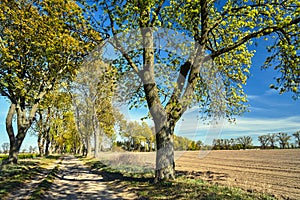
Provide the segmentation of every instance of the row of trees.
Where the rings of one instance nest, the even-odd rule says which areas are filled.
[[[123,121],[124,128],[120,134],[122,141],[114,141],[114,145],[120,147],[124,150],[127,151],[150,152],[155,150],[156,145],[154,127],[150,128],[147,123],[143,122],[140,125],[137,121],[129,122]],[[273,149],[278,148],[277,141],[280,148],[284,149],[287,148],[300,148],[300,131],[294,132],[291,136],[283,132],[257,136],[261,145],[260,148],[263,149]],[[212,150],[235,150],[257,148],[253,146],[253,142],[252,137],[248,136],[242,136],[242,137],[227,139],[213,139]],[[184,150],[198,150],[205,149],[203,142],[201,140],[195,141],[185,137],[175,135],[174,140],[174,149],[179,151]],[[55,144],[61,140],[65,145],[54,145],[52,152],[57,153],[63,153],[67,152],[74,153],[79,153],[76,150],[71,148],[79,145],[72,146],[68,140],[68,135],[65,131],[64,139],[59,140],[53,136],[50,138],[54,137],[50,142]],[[0,146],[2,147],[1,153],[7,154],[9,151],[9,143],[4,143]],[[22,152],[36,153],[37,151],[36,147],[30,146],[28,150],[24,149],[23,148]],[[40,155],[43,154],[44,149],[40,147],[39,150]],[[290,141],[294,135],[295,141],[294,142],[290,142]],[[69,137],[70,140],[73,137]],[[47,144],[47,148],[49,148]]]
[[[120,121],[110,101],[115,89],[114,80],[119,80],[127,72],[131,72],[132,77],[125,79],[124,86],[128,88],[126,101],[129,105],[138,107],[146,105],[155,126],[157,156],[156,163],[156,180],[175,179],[174,147],[174,130],[177,122],[189,107],[196,105],[202,107],[206,118],[224,116],[230,120],[245,111],[247,99],[243,89],[250,71],[251,59],[254,54],[250,47],[255,39],[274,37],[268,48],[270,53],[263,64],[266,68],[272,66],[281,73],[272,88],[278,89],[281,93],[290,91],[299,96],[299,22],[299,4],[298,0],[246,1],[210,1],[206,0],[184,1],[165,1],[158,0],[136,1],[78,0],[77,3],[71,0],[47,0],[39,1],[23,0],[13,1],[5,0],[0,2],[0,93],[10,101],[10,106],[6,120],[6,128],[10,143],[8,163],[17,163],[18,155],[23,141],[29,129],[35,125],[39,130],[39,147],[46,154],[50,149],[75,152],[80,151],[90,154],[93,145],[96,154],[101,150],[102,138],[114,138],[114,126]],[[63,108],[52,109],[50,95],[63,92],[72,98],[73,116]],[[108,44],[111,45],[108,51],[115,50],[119,52],[118,56],[111,59],[103,58],[108,64],[87,55],[95,46],[104,47]],[[80,71],[85,60],[93,74]],[[75,78],[81,75],[87,79],[96,80],[90,84]],[[49,122],[53,119],[47,116],[56,116],[57,123]],[[183,33],[189,38],[182,43]],[[98,72],[94,66],[101,66],[102,71]],[[16,130],[12,123],[16,117]],[[74,122],[66,125],[66,121]]]
[[[212,149],[217,150],[235,150],[252,148],[252,137],[248,136],[242,136],[242,137],[227,139],[215,139],[213,140],[213,144]]]
[[[258,138],[259,141],[262,149],[270,148],[275,149],[273,148],[277,147],[277,141],[278,143],[280,148],[284,149],[287,148],[300,148],[300,131],[296,131],[298,132],[293,133],[292,136],[286,133],[282,132],[269,134],[265,135],[260,135]],[[290,142],[293,136],[295,140],[294,142]]]
[[[300,148],[300,131],[298,131],[289,136],[288,134],[283,132],[266,134],[267,135],[262,135],[258,136],[258,140],[260,143],[260,148],[263,149],[273,149],[278,148],[278,147],[283,149],[288,148]],[[254,146],[253,145],[253,140],[251,136],[240,136],[242,137],[227,139],[214,139],[213,142],[212,149],[217,150],[234,150],[245,149],[258,148]],[[291,142],[292,136],[295,138],[294,142]]]
[[[154,127],[150,128],[147,123],[143,122],[140,124],[136,121],[133,122],[125,123],[124,129],[120,130],[120,135],[122,139],[122,141],[118,141],[117,140],[116,145],[123,148],[124,150],[129,151],[137,151],[148,152],[155,151],[156,149],[156,137]],[[195,141],[185,137],[174,135],[174,150],[179,150],[177,151],[186,150],[200,150],[203,144],[202,141]]]

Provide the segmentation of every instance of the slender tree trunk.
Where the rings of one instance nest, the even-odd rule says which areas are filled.
[[[39,154],[42,158],[44,155],[44,153],[45,149],[44,151],[45,140],[42,136],[40,132],[38,136],[38,142]]]
[[[90,140],[90,136],[87,136],[86,139],[86,152],[85,156],[90,157],[91,155],[92,150],[91,146],[90,142],[91,144]]]
[[[41,111],[38,112],[39,116],[39,121],[38,123],[39,127],[38,140],[38,144],[39,154],[42,158],[44,155],[44,150],[45,140],[44,136],[43,132],[44,134],[43,123],[43,117]]]
[[[99,131],[95,131],[97,132],[94,132],[94,157],[97,158],[98,156],[99,150],[100,148],[99,147],[100,143],[99,138],[100,138],[99,133]]]
[[[96,114],[94,114],[93,118],[92,116],[93,122],[93,127],[94,131],[93,129],[94,135],[94,157],[97,158],[100,151],[100,138],[101,132],[98,119],[96,116]]]
[[[48,128],[45,133],[45,138],[46,142],[45,149],[45,156],[48,156],[50,153],[50,146],[51,142],[50,137],[50,129]]]

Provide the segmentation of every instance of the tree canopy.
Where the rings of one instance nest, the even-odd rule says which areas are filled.
[[[157,149],[156,172],[156,180],[174,178],[174,171],[173,136],[175,124],[189,107],[196,104],[202,107],[206,116],[224,116],[230,118],[245,111],[246,96],[242,88],[246,83],[252,58],[255,52],[249,49],[256,38],[273,38],[269,48],[270,54],[263,66],[272,67],[281,72],[282,76],[277,79],[277,86],[271,86],[281,91],[279,92],[292,91],[297,95],[299,90],[299,10],[299,2],[295,0],[282,1],[278,0],[269,1],[265,0],[225,1],[195,0],[175,1],[141,0],[127,1],[120,0],[108,1],[94,1],[81,1],[88,11],[94,24],[114,39],[109,43],[120,52],[120,57],[112,63],[122,72],[130,70],[136,74],[135,78],[130,78],[132,85],[136,86],[134,97],[130,102],[138,106],[140,101],[146,102],[155,124]],[[157,45],[156,38],[160,36],[161,30],[171,29],[176,33],[184,34],[193,40],[189,45],[180,45],[180,37],[166,39],[159,44],[167,46],[167,49]]]
[[[84,56],[100,39],[99,34],[96,34],[84,18],[81,8],[73,1],[58,0],[54,1],[50,0],[40,1],[21,0],[15,1],[3,0],[0,4],[0,43],[1,47],[0,52],[0,89],[1,95],[5,96],[10,100],[11,104],[6,121],[6,127],[10,141],[10,151],[9,162],[17,163],[17,154],[27,131],[33,123],[37,109],[41,100],[52,89],[63,80],[70,79],[75,73]],[[12,121],[15,111],[17,116],[17,133],[15,136]]]

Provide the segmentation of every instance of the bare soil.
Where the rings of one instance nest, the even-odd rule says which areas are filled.
[[[288,149],[286,150],[244,150],[234,151],[228,150],[204,152],[186,152],[179,157],[176,161],[176,170],[187,173],[190,176],[194,178],[200,178],[212,182],[230,186],[239,187],[253,193],[254,191],[272,194],[279,199],[300,199],[300,149]]]
[[[209,151],[181,151],[175,152],[176,165],[176,169],[178,173],[192,178],[205,180],[214,183],[220,184],[231,187],[238,187],[250,192],[257,192],[270,194],[279,199],[300,199],[300,149],[290,149],[262,150],[231,150]],[[102,154],[100,160],[108,161],[107,163],[114,167],[130,165],[140,166],[154,170],[155,166],[155,152],[142,153],[134,152],[113,153],[108,152]],[[137,170],[133,172],[139,172]]]

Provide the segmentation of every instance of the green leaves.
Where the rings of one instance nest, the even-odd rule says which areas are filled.
[[[0,4],[0,36],[4,47],[0,49],[0,88],[10,94],[9,98],[15,101],[26,96],[26,99],[32,99],[32,101],[48,88],[60,82],[61,79],[69,78],[73,70],[77,68],[83,57],[91,47],[95,45],[93,40],[97,38],[96,33],[91,31],[89,25],[84,19],[81,10],[75,2],[62,0],[54,1],[49,0],[32,3],[32,1],[23,0],[19,1],[5,1]]]
[[[153,63],[149,71],[156,85],[155,89],[166,111],[176,110],[174,117],[178,118],[190,104],[197,104],[205,108],[208,114],[218,107],[223,109],[227,116],[243,113],[247,108],[247,100],[243,88],[250,73],[251,61],[255,51],[249,49],[254,39],[263,37],[266,41],[272,37],[270,49],[270,56],[266,59],[265,67],[275,67],[283,76],[279,77],[276,88],[280,88],[280,92],[291,91],[298,95],[299,89],[299,42],[299,2],[295,0],[281,1],[257,1],[253,0],[241,1],[228,0],[224,2],[218,1],[178,1],[174,0],[166,2],[153,0],[151,1],[117,1],[111,2],[99,1],[98,8],[103,14],[98,22],[107,33],[119,38],[120,33],[128,33],[132,30],[142,33],[140,28],[158,26],[162,28],[170,28],[176,33],[184,33],[194,41],[188,48],[178,45],[174,45],[176,41],[172,43],[172,39],[165,44],[166,50],[159,47],[153,51],[153,58],[144,56],[150,50],[146,48],[132,49],[125,54],[121,51],[123,58],[114,61],[114,65],[123,72],[129,71],[128,66],[139,74],[145,71],[143,64],[148,63]],[[203,79],[207,74],[201,74],[200,65],[205,59],[213,58],[213,72],[217,74],[224,87],[218,90],[223,94],[224,105],[215,106],[212,102],[216,102],[213,95],[217,89],[209,86],[209,81]],[[144,105],[145,96],[140,85],[139,75],[132,79],[132,85],[137,85],[137,90],[131,101],[132,107]],[[130,42],[131,46],[125,44],[123,48],[129,47],[140,47],[145,38],[121,42]],[[197,61],[188,71],[182,80],[183,63]],[[191,50],[197,52],[195,55],[182,53]],[[155,47],[155,39],[150,46]],[[201,45],[203,49],[197,47],[197,43]],[[173,47],[174,52],[168,50]]]

